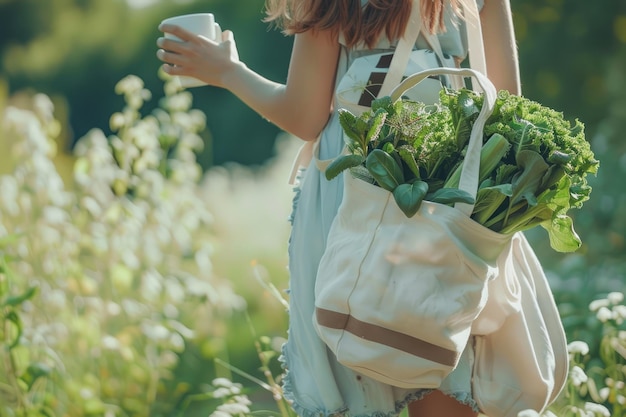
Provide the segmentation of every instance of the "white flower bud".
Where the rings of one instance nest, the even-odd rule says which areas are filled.
[[[571,369],[570,374],[570,378],[574,386],[578,387],[580,386],[588,380],[588,377],[582,369],[579,366],[575,366]]]
[[[585,404],[585,410],[591,412],[593,416],[595,416],[610,417],[610,413],[608,409],[604,406],[600,404],[588,402],[586,403]]]
[[[610,303],[608,299],[600,299],[592,301],[589,305],[590,312],[591,311],[596,311],[602,307],[607,307],[611,304]]]
[[[613,315],[612,311],[610,310],[606,307],[601,307],[598,311],[596,315],[597,319],[601,322],[604,323],[612,319]]]
[[[585,355],[589,353],[589,346],[583,341],[574,341],[567,345],[568,352],[573,354],[580,353],[581,355]]]
[[[607,298],[610,303],[614,305],[620,304],[624,299],[624,294],[620,292],[612,292],[608,294]]]

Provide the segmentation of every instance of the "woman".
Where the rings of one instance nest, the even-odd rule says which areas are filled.
[[[343,141],[334,101],[336,83],[356,56],[388,49],[404,32],[413,0],[267,0],[268,20],[278,23],[286,32],[295,36],[286,84],[273,82],[256,73],[240,61],[232,32],[225,30],[222,42],[218,43],[189,33],[178,27],[165,25],[159,28],[180,38],[181,42],[159,38],[157,55],[164,63],[163,69],[171,75],[192,76],[211,85],[228,89],[261,115],[286,131],[306,141],[319,140],[320,159],[332,159],[342,151]],[[312,324],[314,288],[317,266],[324,250],[327,234],[342,197],[342,181],[328,181],[313,164],[302,174],[300,191],[294,204],[290,245],[290,322],[289,337],[282,356],[287,372],[284,385],[286,397],[292,400],[294,409],[303,417],[339,415],[366,416],[393,416],[407,406],[411,417],[454,417],[477,416],[478,409],[471,393],[472,348],[467,348],[458,366],[446,379],[438,390],[400,389],[364,377],[339,364],[316,334]],[[488,74],[495,87],[520,94],[518,65],[509,0],[479,0]],[[468,53],[463,36],[464,24],[456,14],[457,0],[421,0],[420,6],[425,26],[438,35],[444,52],[461,59]]]

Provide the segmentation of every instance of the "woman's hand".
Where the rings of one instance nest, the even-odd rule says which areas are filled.
[[[194,34],[178,26],[164,24],[158,27],[163,32],[176,36],[179,40],[162,37],[158,38],[157,45],[161,48],[157,52],[157,57],[164,62],[163,68],[166,73],[177,76],[190,76],[214,86],[225,87],[224,76],[241,64],[232,31],[223,31],[221,42],[217,42],[202,36]]]
[[[178,76],[190,76],[205,82],[210,85],[221,87],[229,90],[260,115],[286,131],[304,140],[314,140],[326,124],[331,113],[335,78],[340,48],[335,34],[329,31],[306,32],[295,35],[293,50],[286,83],[280,83],[268,80],[246,66],[239,58],[232,32],[225,30],[220,43],[171,25],[161,25],[159,29],[180,39],[158,38],[157,45],[161,48],[157,53],[158,58],[166,63],[162,66],[168,74]]]

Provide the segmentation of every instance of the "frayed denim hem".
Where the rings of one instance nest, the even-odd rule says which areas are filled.
[[[460,391],[450,393],[442,391],[443,394],[449,397],[454,399],[460,403],[467,406],[471,407],[473,411],[479,413],[480,411],[478,405],[470,392]],[[396,411],[399,413],[411,403],[422,399],[429,394],[436,390],[434,389],[424,389],[417,392],[406,397],[405,400],[396,403]]]
[[[291,378],[291,374],[289,370],[286,349],[286,344],[284,344],[281,349],[281,354],[278,359],[284,372],[282,380],[282,394],[284,399],[288,401],[291,407],[299,417],[340,417],[345,416],[349,413],[346,407],[334,411],[318,410],[311,410],[304,407],[299,404],[294,397]]]
[[[380,411],[365,415],[352,415],[346,406],[333,411],[323,410],[312,410],[304,407],[297,402],[293,393],[293,385],[290,372],[288,366],[288,362],[285,343],[282,347],[279,361],[284,372],[282,382],[283,397],[289,402],[292,409],[296,412],[299,417],[396,417],[411,403],[422,399],[426,396],[434,391],[434,389],[418,389],[414,392],[410,393],[402,400],[395,402],[395,410],[387,412]],[[445,393],[444,394],[456,400],[460,403],[471,407],[476,412],[480,412],[478,406],[471,393],[460,391],[461,392]]]
[[[292,201],[292,210],[288,218],[289,223],[293,226],[295,217],[295,214],[300,197],[301,191],[301,183],[307,168],[300,168],[297,173],[295,179],[295,184],[293,188],[294,195]]]
[[[445,393],[444,394],[455,399],[455,400],[464,405],[471,407],[473,411],[479,413],[480,409],[477,403],[474,399],[471,393],[467,392],[463,392],[462,392]]]

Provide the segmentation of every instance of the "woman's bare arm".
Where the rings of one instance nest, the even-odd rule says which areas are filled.
[[[519,64],[511,11],[509,0],[485,0],[480,16],[484,41],[488,76],[498,90],[507,90],[513,94],[521,95],[521,88],[519,70]]]
[[[314,140],[326,124],[332,109],[332,101],[339,47],[336,37],[327,31],[307,32],[295,36],[291,60],[286,84],[276,83],[265,78],[250,69],[239,59],[232,32],[224,31],[223,42],[219,43],[191,34],[176,26],[162,26],[161,30],[168,32],[180,38],[182,42],[161,38],[157,42],[161,49],[156,55],[165,62],[163,70],[172,75],[192,76],[212,85],[228,89],[259,114],[290,133],[305,140]]]

